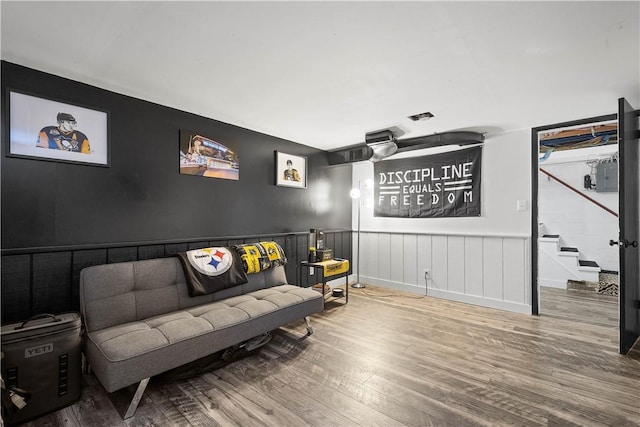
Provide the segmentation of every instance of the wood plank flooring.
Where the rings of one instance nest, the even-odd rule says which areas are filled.
[[[541,288],[541,314],[538,318],[369,286],[363,289],[350,289],[349,305],[328,305],[324,313],[312,317],[315,334],[305,339],[299,339],[305,331],[302,321],[276,331],[272,340],[259,353],[194,378],[177,381],[152,380],[134,417],[123,422],[102,387],[92,375],[87,375],[80,402],[27,424],[31,426],[426,426],[540,426],[640,426],[640,351],[625,357],[617,354],[617,298],[586,292]]]

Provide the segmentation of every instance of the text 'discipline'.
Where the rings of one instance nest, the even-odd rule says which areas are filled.
[[[426,218],[435,217],[461,217],[480,216],[480,195],[482,146],[426,156],[377,162],[374,166],[374,217],[384,217]]]

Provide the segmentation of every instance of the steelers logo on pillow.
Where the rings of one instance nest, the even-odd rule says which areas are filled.
[[[213,248],[209,248],[193,250],[187,252],[188,259],[193,268],[204,275],[213,276],[218,276],[228,271],[232,264],[233,260],[232,255],[226,247],[215,247]]]

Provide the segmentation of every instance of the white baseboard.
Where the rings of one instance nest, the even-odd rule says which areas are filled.
[[[565,280],[548,279],[539,277],[538,280],[538,286],[553,287],[551,288],[567,289],[567,281]]]
[[[424,295],[432,296],[438,298],[449,300],[512,312],[524,314],[531,314],[531,305],[499,300],[447,291],[410,284],[401,283],[392,281],[383,280],[376,278],[361,276],[360,278],[362,283],[393,289]]]
[[[471,295],[457,293],[455,292],[445,291],[433,288],[427,288],[427,295],[439,298],[461,302],[480,306],[524,314],[531,314],[532,312],[531,305],[506,301]]]
[[[364,276],[361,275],[360,280],[362,283],[393,289],[424,295],[426,294],[426,290],[425,286],[418,286],[414,284],[409,284],[370,277]]]

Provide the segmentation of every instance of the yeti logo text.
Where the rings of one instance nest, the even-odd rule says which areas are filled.
[[[24,357],[27,358],[38,356],[48,353],[52,352],[53,350],[53,343],[49,343],[43,345],[34,347],[26,348],[25,350]]]

